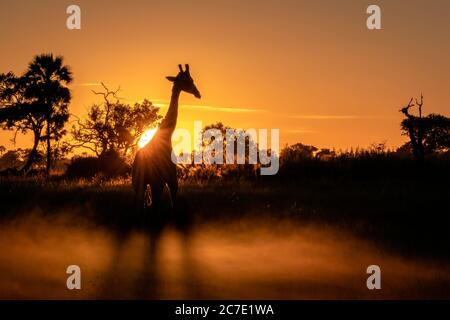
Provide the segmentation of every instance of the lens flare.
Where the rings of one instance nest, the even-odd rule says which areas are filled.
[[[138,143],[138,147],[141,148],[143,148],[147,143],[151,141],[156,132],[157,129],[148,129],[150,130],[146,130],[142,135]]]

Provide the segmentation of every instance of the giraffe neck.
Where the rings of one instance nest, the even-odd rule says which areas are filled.
[[[161,123],[160,128],[165,130],[171,134],[174,130],[176,126],[178,113],[178,102],[181,90],[175,85],[174,84],[172,91],[171,99],[170,102],[168,110],[164,118]]]

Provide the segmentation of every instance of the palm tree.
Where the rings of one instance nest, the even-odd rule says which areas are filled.
[[[51,163],[51,140],[57,140],[65,133],[64,126],[69,118],[68,104],[71,98],[70,90],[66,87],[73,79],[69,66],[63,64],[63,57],[59,56],[54,57],[53,54],[42,54],[34,57],[33,61],[29,64],[28,69],[24,76],[27,83],[26,95],[28,99],[34,100],[36,104],[43,108],[46,125],[46,135],[40,139],[46,141],[47,147],[47,156],[46,173],[49,174]]]

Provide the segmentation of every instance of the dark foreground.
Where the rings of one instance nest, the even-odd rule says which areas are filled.
[[[188,217],[182,224],[168,223],[158,232],[138,229],[132,222],[133,195],[127,180],[97,183],[12,179],[1,182],[0,269],[0,298],[125,298],[200,299],[357,298],[450,298],[449,227],[449,190],[434,183],[425,188],[413,181],[361,180],[305,180],[292,185],[257,183],[215,183],[182,185],[181,195]],[[66,290],[66,267],[73,264],[80,265],[82,272],[82,291]],[[366,288],[366,268],[372,264],[380,265],[382,274],[382,290],[371,291]]]

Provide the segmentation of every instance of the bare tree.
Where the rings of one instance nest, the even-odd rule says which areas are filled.
[[[126,156],[129,151],[135,148],[142,134],[148,129],[155,127],[161,118],[159,114],[159,109],[146,99],[141,103],[136,103],[132,105],[122,103],[117,95],[121,87],[114,91],[110,90],[104,83],[100,83],[105,91],[100,92],[93,91],[94,94],[103,97],[103,102],[99,104],[94,104],[90,106],[86,120],[78,119],[77,124],[72,127],[72,136],[76,143],[72,143],[72,148],[82,147],[93,152],[99,157],[109,151],[118,151],[122,156]]]
[[[440,114],[430,114],[424,117],[422,111],[424,101],[422,94],[420,100],[415,99],[415,105],[413,102],[414,98],[411,98],[407,106],[403,107],[400,111],[407,117],[401,123],[401,127],[405,135],[409,136],[409,146],[414,156],[420,165],[424,164],[424,159],[426,154],[443,151],[446,151],[450,149],[450,119]],[[409,110],[414,106],[418,106],[418,116],[411,114]]]

